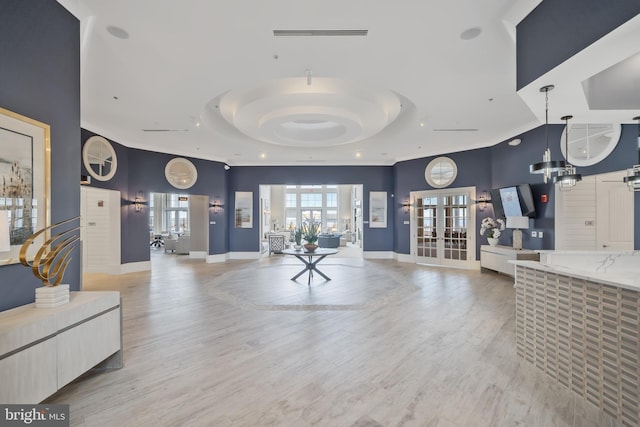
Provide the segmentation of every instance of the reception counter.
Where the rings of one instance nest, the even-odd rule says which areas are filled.
[[[640,426],[640,252],[607,254],[584,252],[555,252],[543,254],[540,261],[510,261],[515,264],[516,310],[516,342],[518,355],[541,370],[558,382],[600,408],[624,425]]]

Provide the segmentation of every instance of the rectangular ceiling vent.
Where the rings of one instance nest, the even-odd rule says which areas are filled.
[[[350,29],[335,30],[333,29],[317,29],[295,30],[275,30],[274,28],[273,33],[275,37],[303,37],[308,36],[312,37],[333,36],[368,36],[368,30]]]
[[[189,130],[187,129],[142,129],[143,132],[186,132]]]
[[[434,132],[475,132],[479,130],[475,128],[440,128],[438,129],[433,129]]]

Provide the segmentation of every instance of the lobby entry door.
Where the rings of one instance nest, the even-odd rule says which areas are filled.
[[[475,240],[475,187],[453,189],[411,192],[412,207],[411,222],[411,252],[414,256],[416,263],[448,266],[472,269],[476,267]]]

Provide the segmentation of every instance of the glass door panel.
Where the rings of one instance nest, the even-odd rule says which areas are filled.
[[[302,209],[301,212],[302,222],[315,223],[323,224],[322,223],[322,210],[306,209]]]
[[[438,202],[437,197],[419,197],[416,201],[417,238],[417,256],[421,258],[435,258],[439,257],[438,238],[439,236],[437,226],[438,213],[437,204]],[[427,259],[422,262],[428,262]]]
[[[471,208],[475,192],[471,187],[465,189],[439,190],[416,192],[412,193],[412,197],[414,209],[411,219],[412,229],[415,237],[412,241],[411,248],[417,263],[458,266],[465,267],[475,263],[475,240],[468,227],[475,224],[475,212]]]

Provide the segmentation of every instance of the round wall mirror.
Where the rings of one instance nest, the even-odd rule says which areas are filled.
[[[117,168],[117,157],[114,149],[110,142],[103,137],[99,136],[91,136],[84,144],[82,156],[84,165],[90,175],[95,179],[101,181],[105,181],[109,180],[115,175]]]
[[[438,157],[430,162],[425,169],[425,178],[428,184],[435,188],[443,188],[449,186],[455,179],[457,175],[457,165],[453,160],[447,157]]]
[[[174,187],[180,189],[186,189],[192,187],[195,183],[197,179],[197,170],[192,162],[184,158],[174,158],[168,162],[165,168],[165,176],[168,182]]]
[[[595,164],[605,159],[616,147],[620,138],[621,132],[621,125],[617,124],[569,123],[569,130],[568,149],[569,153],[567,158],[566,148],[567,144],[566,137],[566,125],[561,137],[561,149],[564,156],[570,163],[576,166],[587,166]]]

